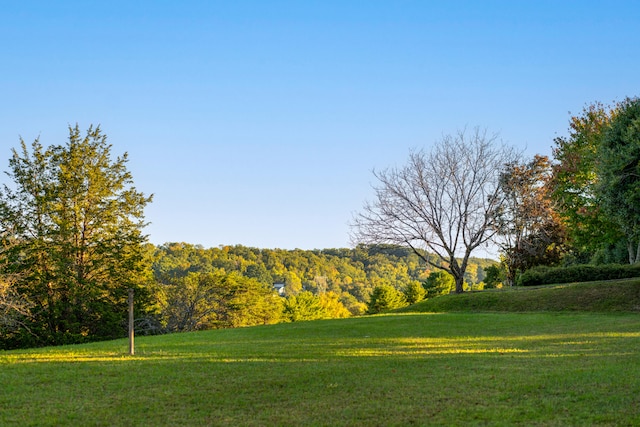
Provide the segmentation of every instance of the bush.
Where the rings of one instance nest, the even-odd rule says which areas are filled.
[[[444,271],[433,271],[428,277],[424,283],[424,287],[427,292],[427,297],[430,298],[440,295],[447,294],[455,289],[455,281],[452,275]]]
[[[502,285],[502,283],[504,280],[504,274],[498,265],[491,265],[484,269],[486,275],[484,279],[484,288],[497,288]]]
[[[602,280],[610,280],[636,277],[640,277],[640,265],[636,264],[632,265],[608,264],[606,265],[576,265],[565,267],[535,267],[527,271],[518,277],[517,281],[517,285],[522,286],[532,286],[549,284],[553,284]]]
[[[403,307],[407,305],[404,295],[398,290],[392,286],[388,285],[382,285],[375,288],[372,293],[368,306],[367,314],[375,314]]]
[[[408,304],[414,304],[424,299],[426,295],[426,291],[420,282],[416,281],[411,281],[402,291],[404,295],[405,299]]]

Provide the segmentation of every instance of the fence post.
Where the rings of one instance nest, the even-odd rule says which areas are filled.
[[[129,344],[129,354],[133,356],[135,352],[134,349],[134,303],[133,305],[134,299],[134,289],[130,288],[128,297],[129,309],[129,324],[128,328]]]

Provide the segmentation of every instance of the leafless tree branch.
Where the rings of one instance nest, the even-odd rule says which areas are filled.
[[[379,183],[375,188],[375,201],[366,202],[362,211],[354,216],[352,224],[354,242],[362,243],[384,243],[402,245],[410,248],[420,255],[425,251],[436,254],[445,264],[436,266],[448,270],[456,280],[456,292],[462,292],[466,266],[472,251],[490,240],[495,232],[495,214],[503,200],[499,184],[500,171],[514,156],[514,150],[498,142],[497,135],[488,135],[486,131],[477,128],[468,134],[465,129],[452,136],[446,136],[428,152],[424,150],[410,152],[408,163],[404,167],[373,171]],[[421,255],[423,259],[431,264],[427,256]]]

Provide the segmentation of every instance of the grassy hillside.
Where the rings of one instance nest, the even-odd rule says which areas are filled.
[[[640,278],[612,281],[604,281],[520,288],[500,289],[455,295],[449,295],[433,298],[399,310],[401,312],[466,312],[470,311],[493,312],[575,311],[590,312],[640,312]]]
[[[127,340],[33,350],[0,352],[0,425],[62,426],[67,425],[100,426],[273,426],[540,425],[640,425],[640,316],[633,313],[443,313],[439,314],[399,314],[137,338],[136,356],[127,356]]]

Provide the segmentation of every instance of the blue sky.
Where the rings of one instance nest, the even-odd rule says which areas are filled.
[[[183,241],[208,247],[239,244],[262,248],[313,249],[350,246],[348,224],[365,200],[372,198],[373,170],[403,164],[412,148],[426,147],[461,128],[479,126],[500,134],[504,141],[530,153],[550,154],[554,137],[567,134],[569,116],[593,101],[611,102],[640,94],[640,3],[629,1],[328,1],[149,1],[4,1],[0,15],[0,170],[7,170],[10,151],[23,137],[28,143],[39,136],[44,145],[64,143],[68,124],[100,124],[117,154],[128,151],[136,188],[155,197],[146,212],[151,243]]]

